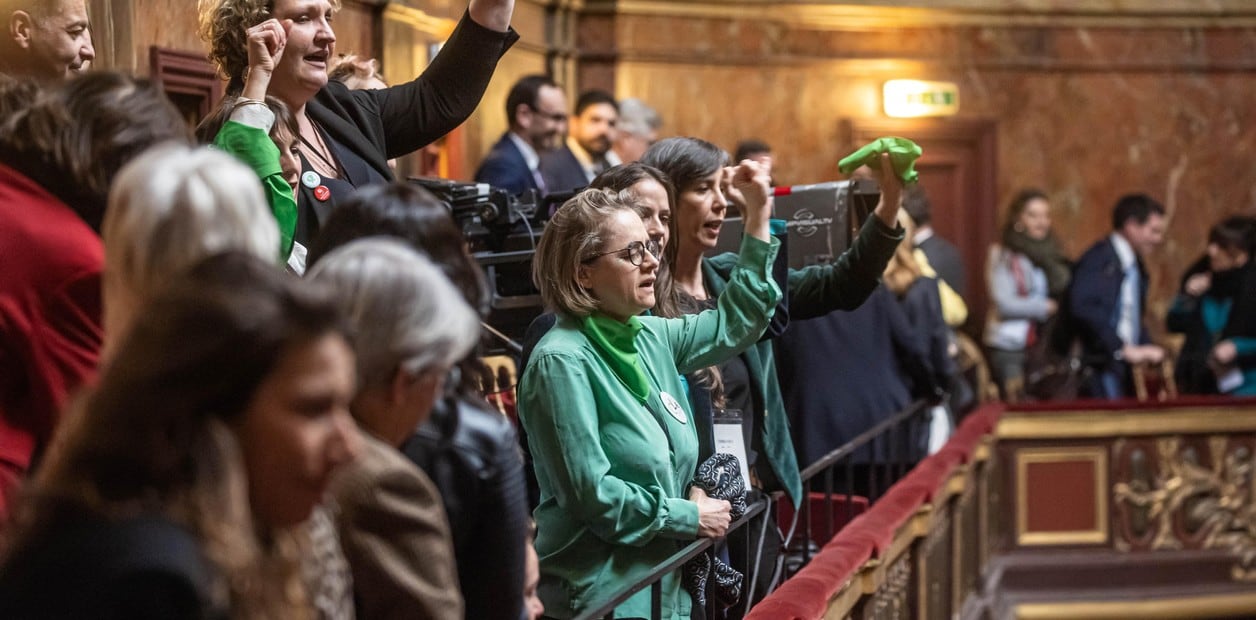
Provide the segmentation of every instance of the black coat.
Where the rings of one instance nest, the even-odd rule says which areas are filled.
[[[590,182],[584,168],[569,147],[565,144],[559,148],[542,154],[540,158],[540,166],[548,193],[559,193],[582,189],[588,186]]]
[[[878,287],[861,306],[853,310],[835,312],[808,320],[793,320],[785,334],[776,340],[778,376],[800,465],[805,467],[903,409],[913,401],[907,378],[921,385],[931,385],[932,379],[923,340],[918,337],[895,296],[883,287]],[[856,462],[866,462],[871,454],[867,449],[857,454]]]
[[[377,90],[351,90],[338,81],[331,81],[306,104],[307,113],[330,137],[365,161],[375,176],[391,181],[394,176],[386,160],[411,153],[445,135],[461,124],[477,107],[500,58],[519,37],[513,30],[503,33],[482,27],[465,14],[437,56],[417,78],[407,83]],[[295,239],[307,247],[335,206],[335,200],[318,201],[313,194],[313,189],[301,184],[298,193],[298,220]]]
[[[957,247],[949,241],[934,234],[917,246],[923,251],[931,266],[942,280],[946,282],[954,291],[962,297],[966,297],[966,272],[961,254]]]
[[[43,524],[42,534],[22,542],[0,570],[0,617],[9,620],[41,619],[162,620],[197,620],[227,617],[227,610],[211,604],[211,571],[201,553],[197,539],[185,529],[162,517],[151,516],[117,520],[87,517],[54,526]]]
[[[447,399],[438,403],[431,417],[402,447],[402,451],[431,478],[439,490],[449,519],[460,584],[466,607],[466,617],[490,620],[518,620],[522,610],[524,571],[524,547],[528,526],[529,512],[518,441],[512,425],[501,413],[458,399]]]
[[[482,161],[475,174],[475,181],[507,190],[512,195],[518,195],[528,190],[538,190],[535,179],[523,154],[507,132],[497,142]]]

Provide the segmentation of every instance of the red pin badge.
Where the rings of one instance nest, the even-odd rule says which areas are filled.
[[[330,196],[330,191],[328,187],[324,185],[319,185],[313,189],[313,194],[316,199],[320,201],[326,201]]]

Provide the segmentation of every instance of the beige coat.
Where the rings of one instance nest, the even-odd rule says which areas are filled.
[[[343,548],[353,574],[357,617],[375,619],[400,618],[412,619],[461,620],[464,614],[448,522],[437,489],[426,475],[397,450],[363,432],[363,449],[358,458],[335,476],[330,491],[338,507],[337,524]]]

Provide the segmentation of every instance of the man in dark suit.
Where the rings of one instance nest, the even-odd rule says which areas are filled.
[[[586,187],[602,171],[621,163],[612,148],[617,136],[618,106],[613,96],[602,90],[589,90],[580,95],[569,124],[570,130],[564,146],[543,155],[541,161],[541,169],[547,189],[551,192],[563,192]]]
[[[540,154],[556,147],[567,125],[566,100],[563,91],[548,77],[541,75],[528,75],[516,82],[507,97],[506,106],[509,128],[492,148],[475,173],[475,180],[505,189],[516,195],[531,189],[546,193],[546,188],[540,169]]]
[[[966,297],[966,275],[962,257],[957,247],[949,241],[937,235],[931,225],[931,205],[923,186],[917,185],[905,190],[903,201],[903,208],[916,224],[916,231],[912,241],[915,247],[923,251],[928,261],[940,278],[962,297]]]
[[[1113,210],[1113,233],[1087,250],[1078,261],[1068,291],[1065,305],[1072,331],[1081,338],[1086,363],[1096,372],[1086,389],[1089,396],[1113,399],[1127,396],[1131,365],[1142,363],[1158,364],[1163,358],[1164,350],[1151,343],[1143,318],[1149,281],[1143,259],[1162,242],[1165,228],[1164,207],[1145,194],[1131,194],[1120,198]]]

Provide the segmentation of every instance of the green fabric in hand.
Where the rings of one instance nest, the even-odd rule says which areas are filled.
[[[839,162],[839,170],[844,174],[849,174],[861,166],[865,165],[876,170],[879,166],[878,160],[881,153],[889,153],[890,161],[895,173],[906,184],[916,183],[919,175],[913,166],[922,153],[921,147],[909,139],[898,137],[882,137],[864,146]]]

